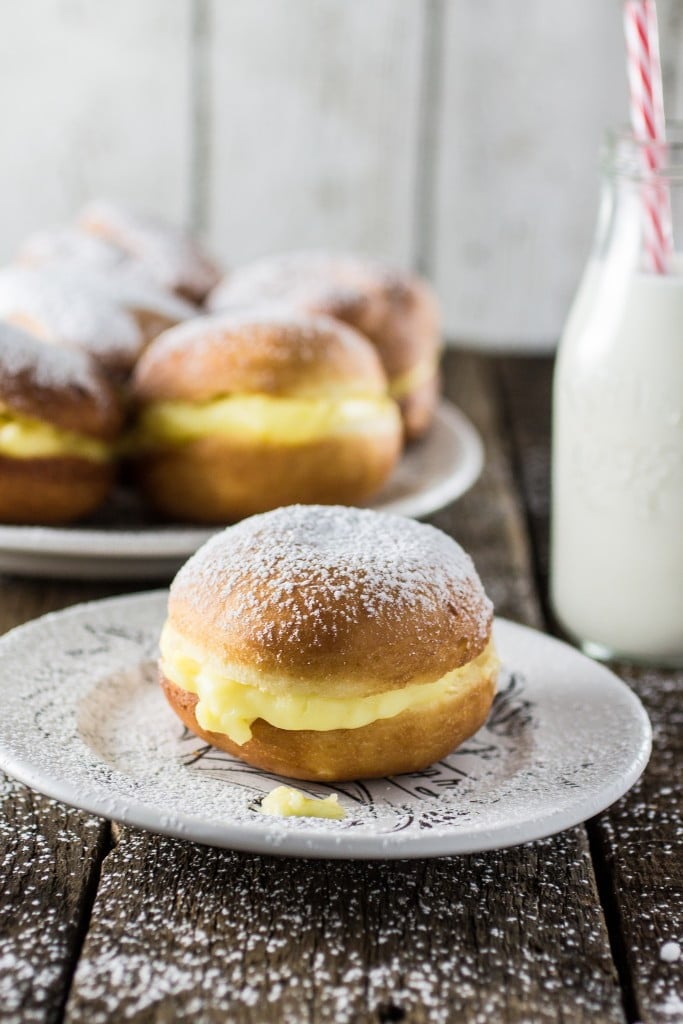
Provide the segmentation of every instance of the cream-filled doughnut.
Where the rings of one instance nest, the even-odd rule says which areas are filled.
[[[114,445],[122,427],[122,414],[117,398],[101,370],[83,353],[48,345],[19,328],[7,323],[0,323],[0,522],[44,524],[73,520],[94,511],[107,496],[115,477]]]
[[[162,286],[195,303],[200,303],[220,278],[220,270],[196,239],[186,230],[169,224],[155,217],[139,213],[120,203],[101,200],[88,202],[77,219],[80,229],[120,248],[132,258],[141,262],[152,277]]]
[[[440,345],[439,311],[435,295],[426,282],[413,274],[394,270],[354,256],[320,252],[291,252],[257,261],[231,272],[212,292],[207,303],[211,311],[234,311],[270,303],[283,304],[299,310],[333,316],[360,331],[375,345],[389,380],[390,393],[400,405],[408,440],[423,435],[431,424],[438,399],[439,385],[438,365]]]
[[[30,267],[61,266],[71,266],[108,272],[131,268],[141,275],[145,275],[144,264],[134,261],[124,250],[104,239],[73,226],[62,226],[43,229],[34,232],[24,239],[19,248],[16,259],[22,265]]]
[[[196,307],[163,288],[150,276],[141,262],[127,257],[125,253],[101,239],[73,229],[38,234],[28,239],[18,254],[19,264],[37,271],[36,278],[63,284],[70,292],[75,288],[101,296],[133,315],[141,331],[143,344],[147,344],[164,330],[196,315]]]
[[[148,348],[135,369],[132,394],[138,410],[134,446],[140,484],[152,505],[168,516],[192,521],[227,522],[281,505],[298,502],[357,503],[378,489],[391,473],[401,451],[401,427],[397,407],[387,393],[386,379],[373,347],[360,334],[330,318],[276,313],[199,318],[164,333]]]
[[[117,380],[125,378],[144,348],[145,335],[140,324],[131,311],[115,301],[106,290],[85,287],[78,274],[61,273],[49,268],[31,268],[20,266],[9,266],[0,270],[0,319],[14,323],[47,342],[62,347],[79,350],[94,358]]]
[[[367,510],[321,506],[291,506],[248,519],[211,539],[182,568],[172,584],[161,642],[160,679],[168,701],[184,723],[201,738],[258,767],[293,778],[335,780],[380,776],[418,770],[440,759],[480,728],[489,713],[499,666],[492,639],[492,608],[470,559],[454,541],[440,531],[414,521]]]

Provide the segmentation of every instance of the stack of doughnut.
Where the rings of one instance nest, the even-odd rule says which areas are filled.
[[[439,319],[436,299],[425,281],[356,257],[318,253],[291,253],[262,260],[225,275],[191,234],[111,202],[89,202],[72,225],[36,233],[24,241],[13,264],[0,269],[0,474],[21,481],[7,493],[25,492],[26,500],[0,500],[0,523],[63,523],[87,516],[108,499],[120,463],[154,513],[176,521],[224,524],[289,503],[357,505],[379,491],[397,464],[404,445],[426,435],[438,400]],[[74,475],[92,480],[92,488],[74,482]],[[58,482],[64,497],[53,497]]]

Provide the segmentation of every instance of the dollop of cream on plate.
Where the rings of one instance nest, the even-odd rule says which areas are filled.
[[[341,820],[345,818],[345,810],[339,805],[337,795],[333,794],[324,799],[314,798],[309,797],[297,789],[286,786],[278,786],[263,798],[260,807],[261,813],[273,816],[290,817],[310,817]]]

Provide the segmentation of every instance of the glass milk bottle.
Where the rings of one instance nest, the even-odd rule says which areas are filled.
[[[652,255],[652,223],[648,221],[648,202],[670,207],[662,228],[683,250],[683,125],[671,125],[667,147],[659,147],[658,171],[645,177],[643,144],[625,133],[610,136],[605,147],[602,196],[595,243],[559,347],[554,379],[551,539],[551,599],[560,625],[591,655],[665,665],[683,664],[683,257],[672,250],[666,254],[667,273],[656,273]]]

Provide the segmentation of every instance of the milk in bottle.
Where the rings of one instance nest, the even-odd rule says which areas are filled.
[[[683,261],[673,253],[665,275],[649,269],[643,239],[643,188],[639,143],[627,136],[614,136],[609,147],[595,250],[586,270],[559,347],[554,381],[551,558],[551,597],[560,624],[594,656],[617,656],[660,664],[683,664]],[[673,128],[662,177],[670,194],[674,235],[683,244],[683,130]]]

